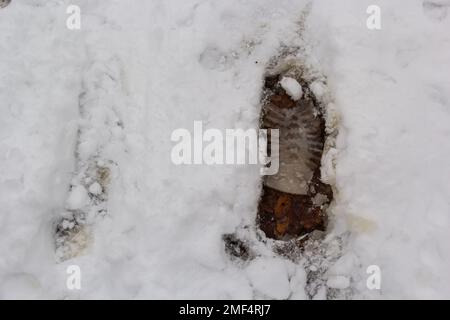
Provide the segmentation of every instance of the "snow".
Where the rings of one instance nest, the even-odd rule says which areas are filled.
[[[290,77],[283,77],[280,82],[280,84],[285,91],[292,99],[292,100],[297,101],[302,97],[303,93],[301,85],[294,79]]]
[[[290,292],[288,275],[286,266],[286,262],[271,258],[258,258],[251,262],[251,264],[246,268],[250,282],[257,294],[263,295],[261,297],[272,299],[285,299],[289,297]]]
[[[334,289],[345,289],[349,287],[350,283],[350,281],[348,277],[342,276],[336,275],[338,276],[330,276],[327,281],[327,286]]]
[[[313,93],[316,97],[321,98],[326,94],[326,88],[324,84],[322,82],[318,81],[313,81],[315,82],[311,83],[310,88]]]
[[[77,0],[82,12],[82,30],[66,29],[66,8],[73,1],[13,1],[0,11],[0,242],[0,298],[94,299],[123,298],[291,299],[362,298],[450,298],[450,214],[450,145],[450,76],[450,18],[448,1],[436,0],[378,1],[382,16],[382,30],[366,29],[366,9],[372,2],[356,0],[311,2],[298,0],[162,1]],[[335,145],[330,144],[322,161],[324,179],[335,187],[335,196],[326,237],[294,262],[278,254],[253,231],[261,178],[257,168],[240,166],[175,166],[170,160],[172,130],[192,127],[195,120],[202,120],[206,128],[258,128],[263,70],[282,44],[301,47],[305,65],[316,73],[310,89],[327,103],[327,129],[338,129]],[[55,262],[54,223],[69,215],[66,209],[90,212],[87,228],[74,239],[89,247],[67,261]],[[235,262],[226,255],[221,235],[235,232],[249,241],[256,256],[252,261]],[[82,270],[82,290],[68,290],[66,267],[77,264]],[[381,291],[366,288],[367,267],[378,264],[382,274]],[[90,172],[92,165],[111,172],[102,183]],[[93,205],[90,195],[103,196],[103,182],[107,187],[106,200]],[[300,89],[290,81],[286,88],[297,98]],[[306,16],[304,29],[297,24],[302,15]]]
[[[67,208],[73,210],[82,209],[85,205],[86,207],[89,198],[88,195],[87,191],[82,185],[78,185],[73,187],[69,194],[67,202]]]
[[[345,274],[354,278],[357,297],[410,298],[442,298],[450,296],[448,265],[450,261],[448,236],[450,188],[443,182],[450,176],[448,139],[449,133],[447,124],[450,119],[449,98],[450,80],[445,70],[450,65],[448,28],[450,20],[437,21],[428,17],[421,1],[412,1],[404,8],[399,1],[377,1],[382,10],[382,30],[372,32],[354,26],[360,22],[361,6],[346,1],[345,11],[339,6],[329,4],[329,12],[335,12],[329,36],[335,42],[333,63],[328,74],[335,93],[335,102],[340,111],[342,122],[337,144],[336,181],[339,192],[334,211],[336,217],[334,233],[350,231],[347,251],[355,256],[353,263],[349,264]],[[367,290],[364,282],[367,278],[366,269],[371,265],[379,265],[382,275],[381,290]]]
[[[92,183],[89,187],[89,192],[95,195],[98,195],[102,193],[102,189],[101,185],[97,182]]]

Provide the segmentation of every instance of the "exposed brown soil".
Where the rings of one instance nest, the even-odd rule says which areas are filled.
[[[299,237],[317,230],[324,231],[326,224],[326,215],[324,205],[329,203],[332,198],[332,194],[331,187],[321,182],[317,173],[310,183],[310,191],[307,195],[292,194],[276,190],[264,185],[258,209],[258,224],[261,230],[270,238],[284,240],[289,240],[293,238]],[[325,202],[321,204],[315,204],[313,200],[318,195],[322,195],[326,196]]]

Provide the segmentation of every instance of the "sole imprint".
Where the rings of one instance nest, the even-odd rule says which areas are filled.
[[[317,230],[325,231],[326,221],[326,210],[333,197],[331,187],[321,181],[320,176],[321,161],[326,137],[325,130],[325,122],[319,105],[307,82],[301,76],[301,67],[292,64],[284,70],[268,74],[265,79],[262,107],[261,128],[266,129],[279,129],[279,170],[276,175],[264,177],[262,194],[259,202],[257,218],[257,224],[267,237],[279,240],[289,240],[303,236]]]

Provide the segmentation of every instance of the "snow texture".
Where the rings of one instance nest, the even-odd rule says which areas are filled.
[[[292,100],[297,101],[301,98],[303,93],[301,85],[294,79],[289,77],[283,77],[280,82],[280,84],[285,91],[292,99]]]

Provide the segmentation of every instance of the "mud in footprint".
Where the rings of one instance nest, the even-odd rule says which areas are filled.
[[[264,177],[262,193],[258,207],[257,224],[267,237],[278,240],[290,240],[297,239],[316,230],[324,231],[326,226],[326,211],[333,197],[331,187],[320,180],[321,161],[326,137],[325,130],[325,122],[320,106],[308,85],[301,77],[301,68],[294,66],[288,67],[283,71],[268,75],[265,80],[262,102],[262,109],[261,128],[266,129],[279,129],[279,170],[277,174]],[[270,145],[267,151],[270,155]]]

